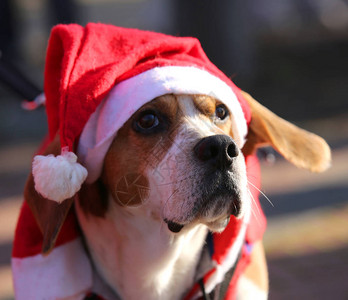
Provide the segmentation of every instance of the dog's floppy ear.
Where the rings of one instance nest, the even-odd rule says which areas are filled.
[[[46,199],[38,193],[35,189],[34,179],[32,174],[32,172],[27,180],[24,192],[24,197],[32,211],[40,229],[43,235],[42,254],[48,254],[53,248],[56,240],[58,236],[59,232],[74,201],[75,196],[66,200],[60,204],[54,201]],[[56,156],[60,154],[60,144],[58,134],[55,139],[50,143],[44,152],[44,155],[52,154]]]
[[[270,145],[289,161],[298,167],[304,168],[314,172],[321,172],[325,170],[330,166],[331,158],[331,152],[329,147],[325,141],[320,137],[314,134],[299,128],[279,117],[263,106],[254,99],[247,93],[242,91],[243,96],[247,101],[251,109],[252,118],[249,126],[249,130],[246,143],[243,148],[243,153],[246,155],[251,154],[256,148],[261,146]]]

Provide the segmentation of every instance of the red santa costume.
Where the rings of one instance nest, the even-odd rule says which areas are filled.
[[[78,25],[58,25],[52,30],[47,52],[44,87],[49,128],[49,141],[59,133],[62,151],[59,157],[36,157],[33,166],[36,190],[47,199],[60,203],[76,194],[84,181],[91,183],[99,177],[104,156],[117,131],[136,110],[154,98],[168,93],[181,94],[208,94],[222,101],[230,110],[238,132],[241,148],[245,140],[251,116],[249,107],[239,90],[220,70],[210,62],[196,39],[175,37],[162,34],[101,24],[88,24],[85,28]],[[55,247],[48,256],[41,255],[43,236],[28,205],[24,201],[16,230],[12,259],[13,276],[16,299],[86,299],[90,296],[108,299],[107,288],[100,284],[83,245],[77,221],[72,207],[59,234]],[[221,234],[208,234],[208,264],[201,261],[199,265],[205,265],[197,276],[197,282],[187,294],[184,299],[196,299],[202,294],[202,285],[207,293],[211,293],[226,280],[230,282],[225,289],[225,299],[234,299],[238,279],[249,262],[249,255],[253,244],[262,238],[266,222],[258,201],[258,190],[250,186],[253,199],[251,207],[242,219],[231,218],[230,223]],[[248,179],[254,187],[260,187],[258,162],[255,156],[245,157]],[[82,165],[77,163],[75,151]]]

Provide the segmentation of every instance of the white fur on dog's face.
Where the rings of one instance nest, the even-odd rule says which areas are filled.
[[[179,227],[201,223],[205,224],[213,231],[222,231],[228,223],[231,213],[238,217],[242,216],[246,198],[247,184],[244,158],[240,150],[238,156],[234,157],[231,166],[228,170],[216,170],[198,159],[194,152],[195,145],[203,138],[210,136],[223,134],[234,137],[232,122],[233,112],[228,112],[227,116],[222,120],[215,115],[215,108],[222,105],[216,99],[207,96],[167,95],[158,98],[145,105],[137,112],[131,118],[120,130],[111,147],[105,159],[104,179],[115,201],[122,206],[142,206],[151,207],[151,215]],[[145,114],[155,114],[159,123],[150,130],[139,129],[139,121]]]

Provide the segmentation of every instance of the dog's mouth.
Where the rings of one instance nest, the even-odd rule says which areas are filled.
[[[177,233],[181,231],[185,225],[177,223],[176,222],[165,219],[164,221],[165,221],[167,225],[169,230],[174,233]]]
[[[227,189],[225,188],[221,189],[215,189],[213,192],[204,194],[205,197],[199,197],[199,200],[195,202],[191,210],[187,212],[179,218],[176,217],[172,218],[163,218],[169,230],[173,233],[180,233],[184,227],[200,223],[205,225],[213,232],[222,232],[228,224],[231,216],[238,218],[242,217],[243,213],[243,207],[240,195],[235,190]]]
[[[197,210],[200,211],[210,211],[213,215],[218,216],[227,213],[234,216],[238,218],[241,214],[242,208],[242,190],[240,181],[239,176],[237,172],[214,172],[210,174],[205,176],[205,181],[203,184],[204,187],[201,191],[200,197],[201,201],[196,202]]]
[[[230,220],[230,216],[226,216],[214,221],[206,222],[205,224],[211,231],[216,232],[220,232],[224,230],[227,226]],[[172,221],[166,219],[163,221],[167,224],[168,230],[172,232],[173,233],[178,233],[188,224],[182,224]]]
[[[190,193],[186,199],[187,192],[186,188],[176,194],[177,197],[174,206],[164,211],[163,220],[171,233],[179,233],[185,228],[190,228],[195,225],[200,224],[207,226],[212,232],[220,232],[224,230],[228,224],[231,217],[242,218],[244,209],[243,198],[244,194],[239,174],[236,172],[219,172],[215,171],[204,175],[204,180],[195,179],[190,186]]]
[[[223,217],[217,220],[211,222],[207,222],[206,224],[209,229],[213,232],[222,232],[227,226],[230,220],[230,216],[226,216],[228,217]]]

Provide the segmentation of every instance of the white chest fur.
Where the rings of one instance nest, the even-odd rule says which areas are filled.
[[[109,286],[123,299],[180,299],[187,290],[193,286],[195,270],[207,231],[205,225],[197,225],[189,229],[184,229],[178,234],[171,233],[161,221],[150,216],[154,213],[142,205],[141,208],[120,207],[111,200],[110,205],[106,218],[100,218],[89,215],[84,215],[77,202],[76,209],[80,225],[84,233],[96,269]]]

